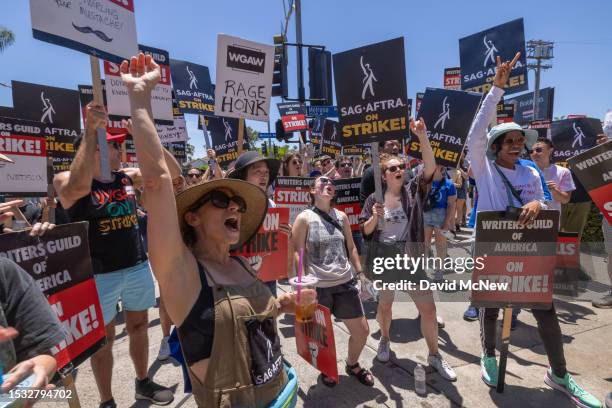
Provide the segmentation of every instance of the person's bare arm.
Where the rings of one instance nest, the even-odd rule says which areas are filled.
[[[350,223],[346,214],[342,212],[342,218],[343,234],[345,238],[347,245],[348,256],[350,261],[353,265],[357,275],[362,274],[361,261],[358,252],[353,240],[352,233],[350,226]]]
[[[565,192],[559,189],[557,183],[553,182],[555,181],[551,181],[546,183],[549,190],[551,192],[552,198],[556,201],[560,202],[561,204],[565,204],[569,202],[571,197],[571,191]]]
[[[70,171],[59,173],[54,177],[53,183],[63,208],[67,209],[71,207],[76,201],[90,192],[94,171],[93,163],[97,146],[96,133],[96,128],[106,128],[106,114],[103,106],[90,103],[86,108],[86,114],[85,133],[82,138],[80,146],[70,167]]]
[[[454,196],[449,196],[447,199],[447,208],[445,221],[442,229],[447,230],[454,229],[454,224],[456,205],[456,195],[452,195]]]
[[[120,68],[122,78],[127,88],[130,101],[134,141],[143,183],[147,196],[147,208],[149,221],[148,238],[148,246],[152,269],[166,298],[176,300],[165,304],[169,314],[175,324],[180,325],[187,315],[200,288],[196,260],[183,242],[176,213],[176,206],[171,176],[153,120],[151,105],[151,93],[161,76],[159,67],[151,58],[141,53],[129,61],[123,61]]]
[[[432,179],[436,166],[434,155],[426,133],[426,126],[424,120],[420,119],[418,121],[410,120],[410,130],[416,135],[419,140],[420,150],[422,157],[423,165],[423,179],[428,182]]]
[[[380,203],[374,203],[372,210],[372,216],[368,220],[364,222],[363,226],[363,230],[364,234],[368,236],[372,234],[375,230],[378,224],[378,220],[384,217],[384,205]]]
[[[296,218],[292,228],[291,238],[293,246],[295,253],[295,270],[298,271],[300,266],[299,265],[299,256],[300,250],[305,250],[307,232],[308,230],[308,221],[305,213],[303,212],[296,217]]]

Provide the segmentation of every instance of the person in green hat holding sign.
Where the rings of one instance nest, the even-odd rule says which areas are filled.
[[[545,208],[543,191],[539,175],[535,169],[518,164],[519,158],[523,155],[525,148],[530,149],[537,139],[537,132],[530,129],[524,129],[516,123],[506,123],[495,126],[487,132],[487,127],[496,113],[496,107],[502,96],[511,71],[521,54],[517,53],[512,61],[503,62],[497,56],[497,71],[493,82],[493,86],[486,96],[472,124],[468,137],[468,159],[474,174],[479,195],[478,211],[513,211],[518,217],[518,224],[529,225],[534,221],[541,209]],[[593,408],[602,407],[602,403],[576,383],[566,368],[561,331],[553,303],[548,310],[532,310],[549,360],[550,366],[545,377],[545,383],[552,388],[564,392],[578,407]],[[481,375],[484,382],[491,387],[497,386],[498,372],[495,354],[498,308],[481,308],[479,312],[481,336],[483,350],[481,358]]]

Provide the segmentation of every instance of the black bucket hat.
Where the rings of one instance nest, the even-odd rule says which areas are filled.
[[[266,162],[270,173],[269,184],[272,184],[278,175],[281,164],[281,161],[274,159],[261,157],[257,151],[248,151],[241,154],[236,160],[234,168],[226,177],[230,178],[246,180],[246,169],[251,165],[260,162]]]

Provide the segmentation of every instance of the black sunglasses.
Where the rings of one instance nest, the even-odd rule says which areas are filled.
[[[238,205],[238,212],[245,213],[247,209],[247,205],[245,201],[241,196],[235,195],[230,197],[222,191],[218,190],[214,190],[204,195],[199,199],[190,207],[189,212],[193,212],[199,209],[209,201],[217,208],[222,209],[227,209],[229,206],[231,201]]]
[[[407,167],[406,166],[405,164],[399,164],[401,165],[396,165],[388,167],[386,170],[393,173],[399,170],[403,170]]]
[[[319,180],[322,185],[330,184],[333,185],[333,180],[327,177],[320,177]]]
[[[187,175],[189,176],[187,177],[200,177],[200,174],[193,173],[191,173]]]
[[[533,149],[533,151],[538,153],[542,153],[544,149],[541,147],[537,147]]]
[[[343,162],[345,163],[341,163],[340,166],[341,167],[352,167],[352,163],[348,162]]]

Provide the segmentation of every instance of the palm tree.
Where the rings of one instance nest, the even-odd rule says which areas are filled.
[[[2,26],[0,26],[0,52],[3,52],[5,48],[13,44],[15,40],[15,37],[12,31],[9,30]]]

